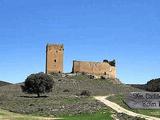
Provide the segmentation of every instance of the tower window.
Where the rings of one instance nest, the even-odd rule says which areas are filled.
[[[56,62],[56,59],[53,61]]]

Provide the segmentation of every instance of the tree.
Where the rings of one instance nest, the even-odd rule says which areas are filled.
[[[147,82],[146,86],[147,88],[146,89],[147,91],[156,92],[160,92],[160,78],[156,78],[158,79],[153,79]]]
[[[109,60],[109,64],[112,66],[115,66],[116,65],[116,61],[114,60],[110,61]]]
[[[53,87],[54,82],[52,77],[49,75],[42,73],[35,73],[37,74],[32,74],[28,76],[25,80],[24,85],[21,86],[23,92],[31,94],[37,94],[38,97],[40,97],[40,94],[45,93],[51,92]]]

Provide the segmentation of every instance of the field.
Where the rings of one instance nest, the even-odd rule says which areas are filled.
[[[108,108],[108,109],[101,103],[95,100],[92,96],[101,95],[114,94],[127,93],[133,91],[141,91],[138,89],[136,89],[126,85],[122,84],[113,84],[111,80],[101,79],[91,79],[86,75],[79,75],[71,77],[69,76],[63,77],[59,75],[54,75],[53,77],[55,82],[54,89],[53,87],[53,92],[44,95],[40,98],[37,98],[36,95],[31,95],[25,94],[21,92],[20,84],[12,85],[8,85],[0,87],[0,107],[1,109],[16,113],[38,116],[51,117],[60,117],[72,120],[76,120],[83,119],[85,116],[85,120],[97,120],[101,118],[101,120],[107,116],[106,120],[110,120],[111,115],[113,111]],[[83,90],[87,90],[91,92],[91,96],[81,96],[80,94]]]
[[[9,112],[5,110],[0,110],[0,120],[57,120],[61,119],[70,120],[83,120],[81,119],[90,120],[112,120],[111,116],[111,112],[109,110],[105,110],[97,112],[94,114],[83,114],[71,116],[63,116],[63,118],[47,117],[34,116],[30,115],[19,114],[11,112]]]

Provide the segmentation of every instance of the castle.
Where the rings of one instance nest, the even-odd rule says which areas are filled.
[[[116,71],[115,60],[111,61],[105,60],[102,61],[104,62],[98,62],[80,61],[76,61],[74,60],[73,62],[72,73],[85,73],[94,75],[99,76],[106,76],[104,77],[115,79],[116,77]],[[61,44],[47,44],[46,49],[46,72],[47,74],[54,73],[63,73],[63,62],[64,50],[64,46]]]

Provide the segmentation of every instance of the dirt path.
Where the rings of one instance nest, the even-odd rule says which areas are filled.
[[[106,99],[106,98],[110,96],[95,96],[95,100],[96,99],[102,102],[106,105],[114,110],[119,113],[124,113],[130,116],[138,117],[143,118],[145,118],[147,120],[160,120],[160,118],[153,117],[141,114],[136,113],[123,108],[124,107],[122,107],[117,104]]]

